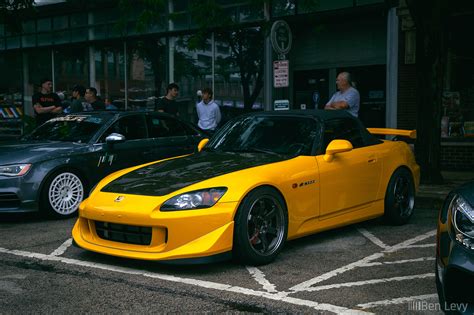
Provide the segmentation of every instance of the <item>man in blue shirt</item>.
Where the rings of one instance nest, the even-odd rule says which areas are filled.
[[[358,118],[358,114],[360,105],[360,96],[358,91],[352,86],[352,82],[350,74],[347,72],[342,72],[338,74],[336,80],[336,84],[339,91],[336,92],[325,106],[325,109],[332,110],[342,109],[347,111],[354,116]]]

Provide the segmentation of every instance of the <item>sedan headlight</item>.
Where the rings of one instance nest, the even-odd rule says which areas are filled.
[[[224,194],[228,189],[225,187],[217,187],[215,188],[211,188],[193,191],[181,194],[173,197],[164,202],[160,209],[162,211],[172,211],[187,210],[207,208],[212,207]]]
[[[474,250],[474,210],[471,205],[467,202],[460,196],[456,196],[453,200],[451,204],[451,208],[452,220],[455,232],[456,240],[465,246]]]
[[[0,166],[0,175],[8,176],[12,177],[25,175],[29,170],[31,168],[31,164],[19,164],[15,165],[6,165]]]

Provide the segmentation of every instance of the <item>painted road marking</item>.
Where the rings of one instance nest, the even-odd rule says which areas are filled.
[[[436,276],[434,273],[427,273],[425,274],[413,275],[388,278],[375,279],[360,281],[342,283],[312,287],[305,290],[305,291],[310,292],[321,291],[325,290],[343,288],[376,284],[398,281],[412,280],[417,279],[422,279]]]
[[[438,299],[438,295],[436,294],[429,294],[427,295],[423,295],[407,297],[398,298],[385,300],[371,302],[367,303],[359,304],[357,306],[363,309],[371,308],[375,307],[392,305],[399,304],[403,304],[408,303],[413,301],[424,300]]]
[[[367,230],[363,228],[357,228],[358,231],[365,237],[371,241],[371,242],[380,247],[383,249],[388,249],[390,246],[384,243],[378,238],[373,234]]]
[[[424,240],[435,235],[437,230],[433,230],[428,232],[390,247],[380,252],[372,254],[363,258],[360,260],[349,264],[328,272],[294,286],[290,288],[290,291],[297,292],[302,291],[306,291],[310,290],[313,285],[329,279],[334,277],[345,272],[350,271],[356,268],[361,267],[373,261],[383,257],[386,253],[390,253],[407,248],[407,247]]]
[[[361,267],[368,267],[385,265],[402,264],[407,263],[411,263],[429,261],[433,261],[436,259],[433,257],[424,257],[420,258],[410,259],[393,261],[379,262],[371,262],[364,265],[359,266]]]
[[[65,253],[65,252],[72,244],[72,238],[69,238],[60,246],[54,251],[49,255],[54,256],[59,256]]]
[[[368,314],[368,312],[351,309],[326,303],[321,303],[297,298],[289,297],[280,293],[273,293],[262,291],[258,291],[241,287],[224,284],[208,281],[173,276],[159,273],[136,270],[131,268],[114,266],[100,263],[95,263],[73,259],[30,252],[17,250],[11,250],[0,247],[0,253],[9,254],[22,257],[38,259],[44,261],[50,261],[59,262],[71,265],[93,268],[114,272],[135,275],[167,281],[197,286],[205,288],[229,292],[238,293],[251,296],[261,297],[269,299],[312,308],[319,311],[327,311],[339,314]]]
[[[266,278],[264,273],[256,267],[246,266],[246,268],[249,272],[252,277],[254,278],[257,283],[261,284],[264,290],[271,293],[275,293],[278,292],[275,285],[269,282]]]

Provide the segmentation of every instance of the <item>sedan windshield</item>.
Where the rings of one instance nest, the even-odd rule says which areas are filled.
[[[69,116],[60,117],[52,119],[36,129],[30,134],[22,138],[25,140],[43,140],[56,141],[75,142],[84,143],[89,142],[92,138],[102,126],[104,122],[103,118],[89,116],[73,115],[67,115]]]
[[[207,147],[210,150],[215,150],[239,152],[258,152],[270,154],[297,155],[310,155],[315,138],[318,134],[320,129],[318,122],[311,118],[305,117],[291,117],[270,116],[249,116],[238,119],[229,124],[213,138]]]

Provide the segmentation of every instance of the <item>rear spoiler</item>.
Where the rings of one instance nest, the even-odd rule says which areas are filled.
[[[397,136],[408,137],[415,140],[417,135],[416,130],[404,130],[400,129],[382,128],[367,128],[367,129],[371,134],[382,135],[392,135]]]

